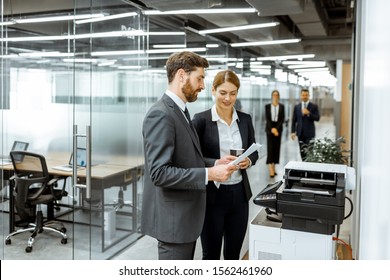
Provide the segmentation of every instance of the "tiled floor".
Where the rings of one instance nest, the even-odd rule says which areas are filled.
[[[4,237],[1,241],[0,250],[0,258],[7,259],[82,259],[87,258],[96,259],[109,258],[119,260],[152,260],[157,259],[157,244],[156,240],[147,236],[142,237],[134,235],[134,238],[140,238],[130,246],[125,248],[125,241],[122,246],[123,250],[118,254],[114,256],[101,254],[94,252],[85,252],[81,255],[75,254],[75,246],[82,246],[83,242],[80,237],[83,233],[82,227],[69,225],[68,226],[68,233],[70,236],[68,244],[64,245],[60,244],[60,239],[57,240],[50,235],[45,237],[38,242],[32,253],[27,254],[23,251],[26,246],[27,235],[16,238],[15,237],[11,246],[4,246]],[[269,178],[267,167],[265,163],[265,157],[262,157],[249,171],[252,190],[254,195],[258,193],[268,184],[282,179],[284,170],[282,169],[290,160],[300,160],[298,144],[296,141],[292,141],[286,133],[281,149],[281,156],[280,163],[277,167],[277,171],[278,175],[274,178]],[[332,118],[324,116],[317,125],[317,137],[324,137],[322,136],[334,137],[335,131]],[[350,230],[350,221],[346,220],[341,227],[340,236],[344,241],[349,242]],[[249,218],[250,222],[257,214],[262,209],[251,201],[249,209]],[[241,257],[244,257],[248,250],[248,231],[245,239],[241,253]],[[195,253],[195,259],[201,259],[201,245],[198,241]],[[6,215],[0,215],[0,221],[4,230],[7,225]]]
[[[277,171],[278,175],[274,178],[270,178],[268,175],[268,170],[265,161],[265,157],[263,157],[257,162],[255,166],[251,167],[249,171],[249,175],[254,196],[258,193],[268,184],[282,179],[283,175],[283,168],[290,160],[300,160],[299,149],[298,143],[286,137],[281,147],[281,154],[280,163],[277,167]],[[157,259],[157,244],[156,240],[147,236],[144,236],[132,246],[118,255],[114,257],[114,259],[123,260],[140,260]],[[333,118],[324,116],[318,124],[316,124],[317,130],[317,137],[335,137],[335,128],[333,124]],[[349,243],[350,222],[348,218],[341,227],[340,234],[340,238]],[[251,202],[250,201],[249,214],[249,220],[251,221],[258,213],[262,209],[260,207]],[[245,258],[249,244],[248,231],[241,252],[241,258]],[[195,253],[195,259],[201,259],[201,248],[200,241],[198,241]]]

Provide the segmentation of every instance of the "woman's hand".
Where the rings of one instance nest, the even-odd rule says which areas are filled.
[[[248,157],[246,158],[238,164],[240,169],[248,169],[246,168],[250,167],[250,161]]]

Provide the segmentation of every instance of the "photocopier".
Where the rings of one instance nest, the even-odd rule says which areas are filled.
[[[260,212],[251,222],[249,232],[250,243],[249,254],[251,259],[334,259],[335,243],[332,238],[335,232],[336,226],[342,224],[345,216],[345,191],[355,189],[355,173],[354,169],[345,165],[291,161],[286,165],[283,180],[268,185],[252,200],[255,204],[264,207]]]

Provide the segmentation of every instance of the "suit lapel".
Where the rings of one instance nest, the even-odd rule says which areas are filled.
[[[247,129],[245,129],[244,122],[241,120],[237,120],[238,125],[241,137],[242,143],[242,148],[246,149],[248,145],[247,141],[246,141],[248,138],[247,132],[248,133]]]
[[[164,94],[163,97],[165,102],[173,111],[177,117],[182,123],[185,127],[191,137],[192,141],[200,154],[202,155],[201,149],[198,136],[195,130],[196,129],[192,129],[181,109],[179,108],[173,100]]]
[[[299,113],[300,119],[303,119],[302,108],[302,103],[300,103],[297,105],[297,109]]]
[[[266,118],[272,121],[271,110],[271,106],[272,105],[268,104],[266,106]]]
[[[181,109],[176,106],[176,107],[174,110],[176,114],[177,115],[181,116],[181,120],[185,123],[185,126],[187,130],[191,137],[192,141],[200,154],[203,156],[202,153],[200,145],[199,138],[196,131],[193,127],[193,126],[191,127],[186,118],[181,111]]]
[[[282,106],[279,102],[279,108],[278,113],[277,120],[278,122],[281,118],[282,109],[281,108]]]
[[[215,137],[215,139],[219,139],[219,136],[218,125],[216,121],[212,121],[212,116],[211,111],[210,109],[209,120],[208,119],[206,123],[210,123],[210,131],[206,133],[211,136],[209,137]],[[220,152],[220,141],[211,141],[211,138],[210,141],[210,145],[214,146],[211,150],[215,152],[214,155],[216,158],[220,158],[221,157]]]

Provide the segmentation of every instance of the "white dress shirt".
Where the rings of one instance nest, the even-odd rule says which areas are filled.
[[[220,156],[221,158],[226,155],[230,155],[230,148],[242,148],[242,141],[237,121],[239,121],[239,119],[236,111],[233,107],[233,115],[232,122],[229,126],[222,118],[219,117],[216,108],[214,104],[211,110],[212,116],[212,121],[217,122],[219,136]],[[242,176],[240,170],[236,170],[238,171],[233,172],[229,179],[225,182],[222,183],[228,185],[232,184],[236,184],[242,181]]]
[[[304,107],[306,110],[308,107],[309,101],[305,102],[302,101],[302,116],[308,116],[306,117],[310,116],[310,113],[306,115],[303,115],[303,111]]]
[[[186,107],[186,103],[179,97],[174,93],[168,90],[166,90],[165,94],[169,96],[182,111],[184,118],[185,116],[184,112]]]

